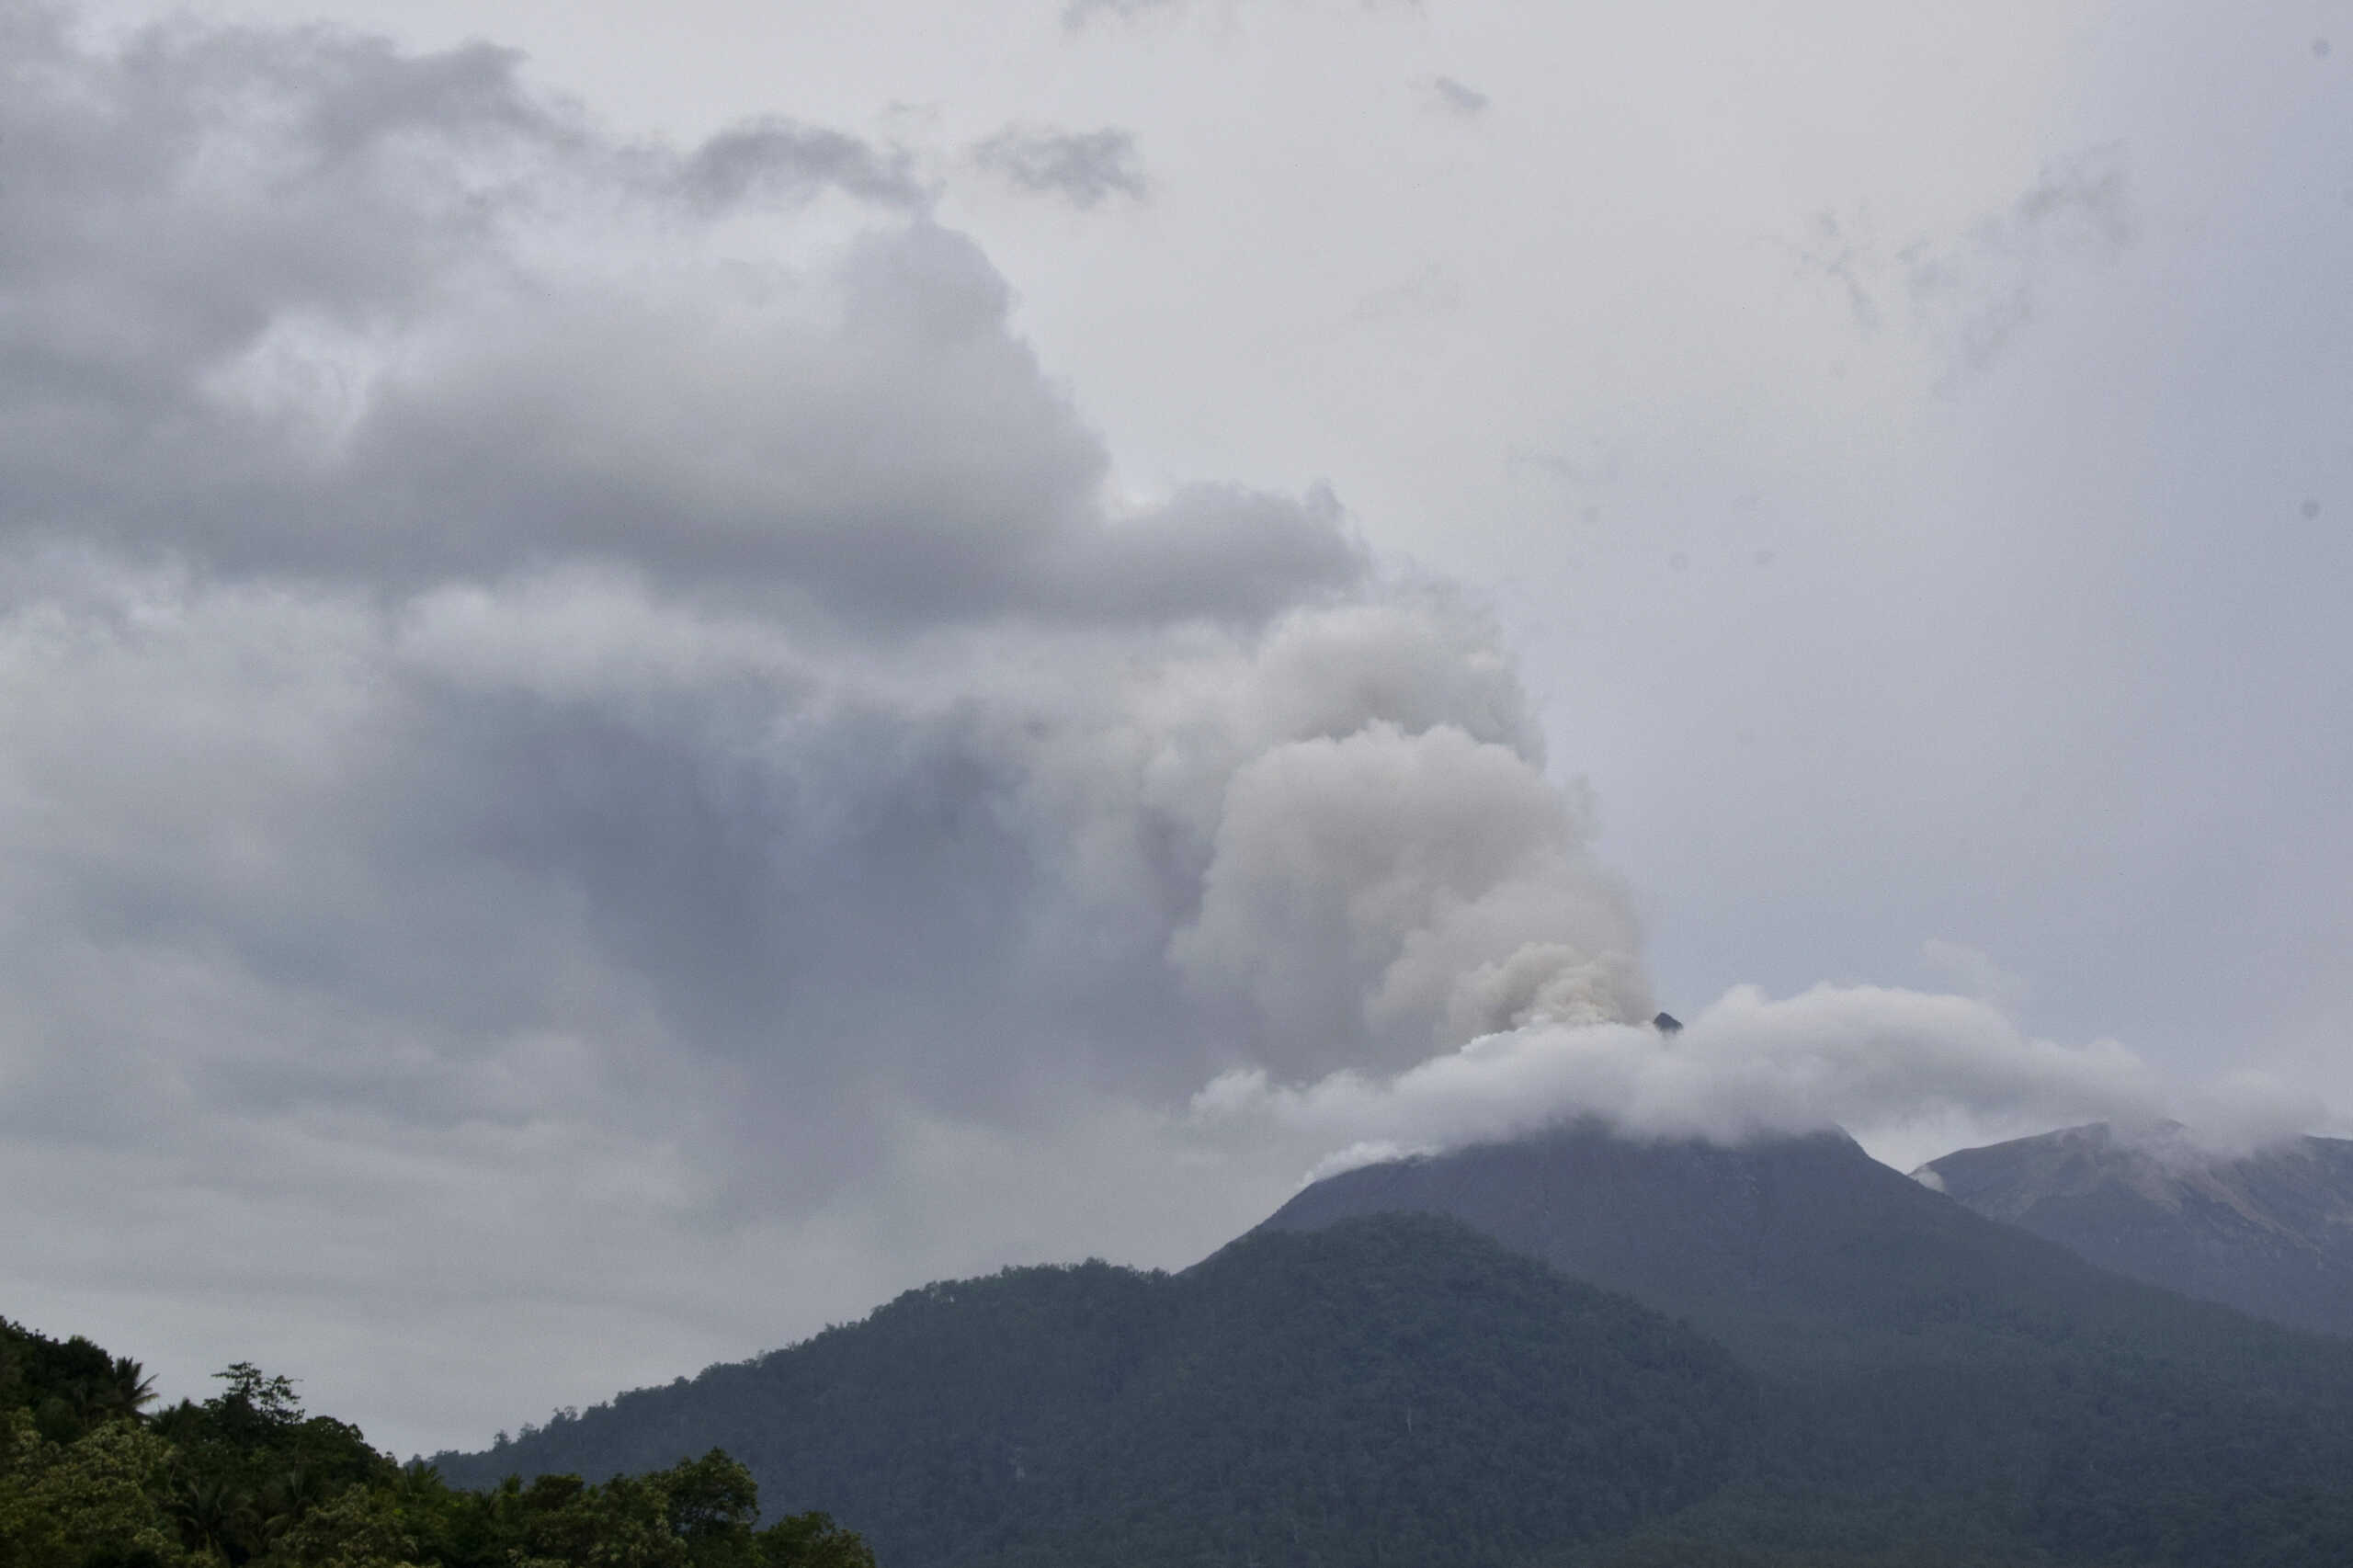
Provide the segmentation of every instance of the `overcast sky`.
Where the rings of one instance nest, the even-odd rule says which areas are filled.
[[[2087,1118],[2185,1116],[2224,1143],[2347,1127],[2353,1051],[2353,4],[1518,5],[1454,0],[1005,0],[1001,4],[565,0],[103,0],[84,9],[0,0],[0,1313],[146,1358],[175,1396],[252,1358],[407,1454],[789,1341],[933,1277],[1086,1255],[1180,1267],[1264,1215],[1314,1168],[1592,1110],[1640,1130],[1723,1136],[1838,1120],[1892,1164]],[[1641,1025],[1662,1005],[1691,1022],[1671,1054]]]

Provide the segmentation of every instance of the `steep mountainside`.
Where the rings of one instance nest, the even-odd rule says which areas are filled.
[[[1532,1138],[1352,1169],[1306,1187],[1263,1224],[1264,1231],[1302,1230],[1364,1214],[1413,1211],[1448,1214],[1563,1272],[1688,1319],[1767,1369],[1913,1358],[1961,1334],[1985,1349],[2071,1340],[2089,1333],[2120,1342],[2189,1345],[2237,1337],[2242,1327],[2221,1314],[2093,1268],[2060,1246],[1983,1218],[1873,1160],[1843,1133],[1771,1140],[1733,1148],[1697,1141],[1633,1141],[1590,1125],[1563,1128]]]
[[[1978,1213],[2047,1238],[2110,1270],[2295,1326],[2353,1336],[2353,1142],[2308,1137],[2240,1159],[2200,1153],[2177,1129],[2131,1139],[2097,1124],[1948,1154],[1922,1167],[1915,1176]]]
[[[1768,1494],[1815,1497],[1799,1516],[1828,1519],[1866,1500],[1943,1498],[2061,1556],[2225,1562],[2257,1560],[2268,1531],[2309,1505],[2337,1522],[2339,1548],[2353,1548],[2353,1494],[2317,1455],[2353,1457],[2353,1346],[2304,1336],[2109,1273],[2039,1237],[1985,1219],[1872,1160],[1843,1134],[1767,1141],[1742,1147],[1628,1139],[1584,1125],[1523,1140],[1364,1167],[1326,1178],[1295,1196],[1262,1229],[1291,1232],[1375,1213],[1435,1212],[1464,1220],[1519,1252],[1694,1324],[1733,1347],[1765,1381],[1768,1438],[1753,1473]]]
[[[1307,1235],[1249,1236],[1180,1276],[1146,1275],[1102,1265],[1029,1269],[908,1293],[860,1323],[758,1360],[633,1394],[483,1455],[438,1457],[445,1476],[479,1486],[511,1471],[602,1474],[651,1469],[718,1444],[744,1461],[783,1507],[822,1506],[867,1537],[890,1568],[974,1563],[1506,1562],[1625,1529],[1713,1494],[1753,1440],[1755,1387],[1720,1348],[1628,1301],[1567,1281],[1449,1221],[1392,1217]]]

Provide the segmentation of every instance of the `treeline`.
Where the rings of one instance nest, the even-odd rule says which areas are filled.
[[[0,1568],[875,1568],[864,1541],[821,1513],[804,1513],[759,1528],[756,1482],[744,1466],[718,1450],[647,1473],[590,1484],[573,1475],[542,1475],[472,1492],[451,1487],[428,1465],[404,1466],[370,1447],[355,1426],[303,1411],[290,1381],[242,1362],[217,1375],[222,1388],[211,1398],[156,1410],[153,1383],[136,1360],[109,1355],[83,1337],[57,1340],[0,1319]]]

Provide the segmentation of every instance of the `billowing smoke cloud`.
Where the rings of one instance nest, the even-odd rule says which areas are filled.
[[[58,1195],[11,1218],[18,1301],[207,1289],[225,1272],[276,1334],[372,1290],[425,1322],[483,1291],[550,1293],[585,1319],[697,1294],[671,1237],[780,1226],[780,1255],[836,1256],[860,1293],[943,1267],[942,1232],[1005,1236],[979,1185],[936,1164],[1048,1136],[1073,1116],[1171,1119],[1220,1070],[1395,1069],[1502,1021],[1639,1016],[1638,935],[1620,892],[1591,861],[1584,805],[1546,778],[1537,731],[1492,622],[1459,592],[1377,570],[1335,500],[1205,485],[1140,502],[1115,492],[1100,444],[1008,327],[1009,291],[972,243],[942,228],[891,150],[775,120],[682,150],[623,142],[526,92],[497,51],[414,57],[364,38],[172,26],[98,48],[47,6],[0,6],[0,846],[13,895],[0,935],[0,1134],[14,1191]],[[205,1353],[139,1324],[202,1321],[185,1302],[127,1313],[157,1360]],[[862,1302],[819,1289],[750,1344]],[[598,1231],[647,1250],[583,1273]],[[71,1236],[112,1235],[145,1288]],[[888,1210],[945,1211],[894,1240]],[[1091,1162],[1133,1150],[1078,1136]]]
[[[1292,742],[1254,757],[1230,779],[1197,918],[1176,936],[1171,957],[1197,987],[1247,996],[1268,1029],[1260,1056],[1279,1068],[1312,1073],[1370,1055],[1372,1065],[1404,1066],[1438,1044],[1539,1021],[1603,1022],[1643,1016],[1648,1000],[1632,961],[1638,939],[1622,897],[1585,855],[1586,826],[1573,799],[1545,781],[1517,751],[1448,725],[1414,733],[1380,720],[1348,736]]]
[[[1726,997],[1669,1047],[1654,1037],[1631,901],[1596,859],[1590,803],[1556,778],[1497,629],[1471,597],[1376,563],[1334,497],[1204,486],[1124,496],[1100,443],[1008,324],[1009,290],[891,148],[778,119],[680,149],[627,142],[527,92],[499,51],[415,55],[350,35],[170,26],[100,47],[51,6],[0,0],[0,1177],[11,1312],[111,1335],[186,1382],[233,1355],[292,1364],[391,1441],[472,1441],[537,1405],[770,1344],[929,1274],[1097,1248],[1180,1262],[1343,1145],[1460,1141],[1576,1111],[1719,1135],[1940,1108],[2059,1119],[2161,1102],[2146,1071],[2119,1051],[2027,1041],[1983,1004],[1877,991]],[[397,1343],[439,1346],[449,1362],[421,1377]]]

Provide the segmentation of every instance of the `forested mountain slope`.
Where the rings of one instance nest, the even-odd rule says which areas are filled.
[[[1336,1227],[1313,1235],[1249,1236],[1180,1276],[1142,1274],[1100,1264],[1029,1269],[908,1293],[857,1324],[745,1365],[714,1367],[692,1382],[635,1392],[487,1454],[436,1460],[452,1480],[484,1484],[509,1471],[642,1471],[717,1443],[744,1460],[779,1505],[819,1496],[895,1568],[968,1563],[1506,1563],[1625,1530],[1714,1494],[1751,1447],[1757,1413],[1753,1381],[1716,1346],[1628,1301],[1567,1280],[1450,1221],[1408,1216]]]
[[[1339,1219],[1390,1212],[1446,1213],[1565,1273],[1689,1319],[1760,1366],[1802,1368],[1932,1356],[1962,1340],[1983,1352],[2084,1340],[2170,1347],[2191,1358],[2244,1353],[2275,1340],[2232,1314],[2116,1277],[2052,1243],[1984,1218],[1873,1160],[1843,1133],[1767,1140],[1733,1147],[1699,1141],[1633,1140],[1583,1124],[1526,1139],[1359,1167],[1308,1187],[1265,1221],[1263,1231],[1309,1231]]]
[[[1769,1494],[1840,1495],[1866,1514],[1887,1497],[1971,1499],[1979,1517],[2001,1517],[2024,1545],[2097,1561],[2241,1562],[2276,1549],[2304,1562],[2306,1528],[2329,1530],[2330,1551],[2353,1550],[2353,1350],[2110,1274],[2040,1238],[1985,1219],[1874,1161],[1839,1133],[1730,1145],[1631,1139],[1584,1124],[1514,1142],[1360,1167],[1305,1188],[1261,1228],[1289,1233],[1378,1213],[1431,1212],[1462,1219],[1523,1254],[1692,1322],[1733,1347],[1765,1382],[1767,1441],[1753,1474]],[[1848,1506],[1824,1503],[1811,1517],[1824,1519]]]
[[[2353,1141],[2304,1137],[2242,1157],[2220,1156],[2200,1151],[2177,1129],[2131,1138],[2096,1124],[1951,1153],[1923,1166],[1914,1176],[1981,1215],[2024,1228],[2118,1273],[2299,1327],[2353,1336]]]
[[[821,1497],[896,1568],[1124,1563],[2093,1564],[2290,1565],[2353,1562],[2353,1350],[2103,1273],[2052,1244],[1983,1220],[1830,1138],[1736,1150],[1620,1142],[1589,1131],[1350,1173],[1310,1189],[1266,1227],[1179,1276],[1142,1275],[1097,1264],[929,1288],[800,1346],[617,1401],[485,1454],[440,1458],[452,1478],[480,1485],[507,1472],[637,1471],[718,1443],[743,1456],[783,1506]],[[1537,1246],[1596,1278],[1696,1320],[1739,1348],[1726,1351],[1635,1302],[1538,1267]],[[1509,1248],[1452,1221],[1448,1210],[1486,1221]]]

